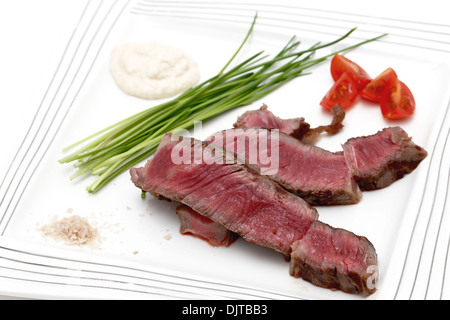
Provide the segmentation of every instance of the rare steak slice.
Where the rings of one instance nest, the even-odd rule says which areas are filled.
[[[266,129],[277,129],[281,132],[288,134],[300,139],[310,130],[310,125],[306,122],[304,118],[282,119],[276,116],[269,110],[267,105],[263,105],[259,110],[248,111],[239,117],[234,125],[233,124],[234,128],[253,128],[258,127]]]
[[[233,154],[225,152],[223,148],[211,148],[206,144],[193,139],[174,136],[169,133],[164,135],[159,147],[151,160],[142,168],[130,170],[132,180],[137,187],[156,196],[160,195],[171,200],[179,202],[188,206],[200,214],[222,225],[229,230],[238,234],[247,241],[256,244],[269,247],[286,255],[290,253],[292,243],[296,240],[301,239],[308,230],[310,226],[318,217],[318,212],[302,199],[282,188],[268,177],[262,175],[237,160]]]
[[[248,111],[239,117],[233,127],[242,129],[249,128],[278,129],[281,132],[296,138],[307,144],[315,144],[319,137],[323,132],[327,132],[329,135],[333,135],[339,132],[343,127],[342,123],[345,118],[345,111],[338,106],[331,109],[331,113],[333,117],[332,123],[330,125],[322,126],[312,129],[309,123],[305,122],[304,118],[281,119],[268,110],[267,105],[263,105],[259,110]]]
[[[342,153],[333,153],[316,146],[307,145],[289,135],[274,130],[254,129],[233,129],[222,131],[208,138],[207,141],[217,146],[224,147],[228,150],[246,159],[248,163],[258,166],[262,173],[267,175],[286,189],[302,198],[312,205],[322,206],[327,205],[342,205],[358,203],[362,196],[361,192],[353,177],[352,172],[348,166]]]
[[[237,240],[238,235],[228,230],[224,226],[209,219],[199,214],[190,208],[184,205],[179,205],[176,210],[176,212],[180,220],[181,225],[180,230],[181,234],[190,235],[204,240],[214,247],[227,247]]]
[[[345,159],[352,170],[358,184],[363,191],[380,189],[388,186],[405,175],[412,172],[427,156],[427,152],[422,148],[415,144],[405,131],[399,127],[390,127],[383,130],[372,136],[353,138],[347,141],[343,146]]]
[[[328,225],[318,221],[311,226],[308,232],[302,239],[297,241],[293,244],[290,265],[290,274],[295,277],[300,277],[318,286],[335,290],[341,290],[347,293],[357,293],[367,296],[375,292],[375,284],[378,275],[377,262],[377,255],[373,246],[367,238],[358,236],[346,230],[333,228]]]

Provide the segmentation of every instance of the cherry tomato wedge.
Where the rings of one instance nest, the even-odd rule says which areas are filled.
[[[357,85],[357,90],[360,91],[364,89],[368,83],[372,80],[368,73],[357,64],[356,63],[341,55],[335,55],[331,62],[331,74],[335,82],[346,72],[350,77]]]
[[[401,81],[397,80],[395,84],[391,87],[386,89],[380,101],[380,105],[383,116],[387,119],[393,120],[397,120],[406,118],[410,116],[414,113],[415,107],[415,100],[413,95],[408,87]]]
[[[345,109],[349,108],[355,101],[358,95],[357,85],[350,76],[345,72],[336,82],[320,103],[321,106],[328,110],[329,110],[338,104],[341,108]]]
[[[386,70],[368,84],[361,92],[361,97],[367,100],[374,102],[380,102],[383,93],[386,89],[394,86],[398,80],[397,73],[391,68],[389,68]]]

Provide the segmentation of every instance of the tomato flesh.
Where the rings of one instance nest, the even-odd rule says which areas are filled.
[[[357,64],[349,59],[341,55],[335,55],[331,62],[331,74],[335,82],[345,73],[349,75],[351,79],[355,82],[358,91],[363,90],[367,85],[372,80],[368,73]]]
[[[414,113],[415,109],[415,100],[413,95],[408,87],[401,81],[397,80],[395,84],[391,87],[384,91],[384,93],[380,101],[380,105],[383,116],[387,119],[392,120],[398,120],[406,118],[410,116]]]
[[[391,68],[390,67],[373,80],[362,90],[360,94],[362,98],[372,102],[380,102],[385,90],[394,86],[398,80],[397,73]]]
[[[416,106],[414,97],[410,90],[404,83],[399,80],[395,71],[390,67],[373,80],[367,72],[354,62],[341,55],[335,55],[331,62],[331,74],[335,82],[333,86],[321,101],[320,105],[328,110],[337,105],[346,110],[353,105],[359,95],[364,99],[374,102],[379,104],[383,115],[386,119],[393,120],[397,120],[407,118],[413,114]]]
[[[343,73],[333,86],[321,101],[321,106],[328,110],[329,110],[338,104],[341,108],[345,109],[349,108],[355,101],[358,95],[357,85],[347,73]]]

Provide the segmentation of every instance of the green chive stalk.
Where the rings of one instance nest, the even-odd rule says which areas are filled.
[[[227,71],[230,65],[244,46],[253,31],[257,19],[256,15],[245,38],[236,52],[219,73],[215,76],[186,91],[174,99],[143,111],[102,130],[66,148],[64,152],[86,143],[87,144],[58,161],[62,163],[70,163],[76,161],[75,167],[78,171],[71,176],[71,180],[86,174],[90,174],[98,177],[86,190],[91,193],[97,192],[120,174],[147,158],[156,151],[165,132],[175,132],[181,129],[187,130],[193,127],[195,122],[208,120],[230,110],[247,105],[262,98],[295,78],[309,74],[305,71],[337,54],[357,47],[380,38],[384,35],[367,40],[318,58],[312,59],[317,50],[329,47],[342,41],[351,35],[356,28],[334,41],[324,44],[318,43],[305,50],[297,51],[299,45],[294,36],[274,58],[265,57],[261,51]]]

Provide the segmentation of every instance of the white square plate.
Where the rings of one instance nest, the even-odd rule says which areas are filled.
[[[449,26],[388,17],[300,6],[295,2],[249,1],[245,4],[234,2],[200,1],[188,2],[138,1],[88,1],[76,32],[69,42],[43,104],[37,111],[22,144],[2,180],[0,191],[0,292],[38,298],[72,297],[85,298],[215,299],[358,299],[362,297],[322,289],[288,275],[288,265],[280,254],[239,240],[229,248],[214,248],[200,240],[180,234],[175,205],[148,197],[142,200],[127,171],[95,195],[87,193],[84,188],[93,181],[90,176],[71,182],[68,177],[74,173],[72,165],[61,165],[56,161],[64,155],[61,150],[70,144],[124,118],[162,102],[141,100],[126,95],[117,88],[109,72],[109,54],[114,46],[131,41],[157,41],[178,47],[190,53],[199,63],[203,80],[217,73],[234,53],[246,34],[256,10],[259,14],[254,33],[237,60],[263,50],[275,54],[295,34],[305,49],[319,40],[325,42],[337,38],[355,26],[359,28],[349,39],[325,52],[388,32],[389,36],[346,53],[348,57],[359,64],[374,77],[391,66],[415,94],[418,109],[412,118],[402,122],[386,122],[377,106],[360,101],[347,112],[344,131],[333,137],[323,137],[318,145],[335,152],[350,137],[374,134],[386,126],[401,125],[430,156],[411,174],[386,189],[365,193],[358,205],[318,208],[320,220],[367,237],[374,245],[379,256],[380,278],[377,292],[369,299],[450,298],[447,259],[450,228],[447,204],[450,160],[447,152],[450,123],[450,103]],[[313,126],[329,123],[331,117],[320,108],[319,102],[332,84],[328,62],[312,69],[312,74],[295,80],[251,106],[236,109],[203,124],[203,132],[192,132],[196,138],[202,139],[218,130],[230,128],[239,114],[267,104],[272,112],[283,118],[304,117]],[[97,247],[70,247],[43,237],[39,228],[57,218],[72,215],[84,216],[100,231],[101,241]]]

